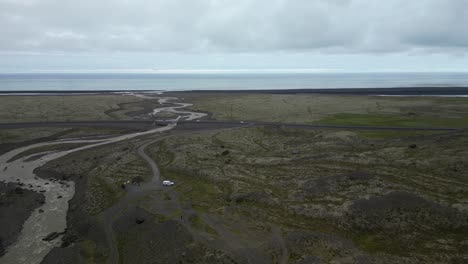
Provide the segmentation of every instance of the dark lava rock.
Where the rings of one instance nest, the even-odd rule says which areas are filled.
[[[351,206],[348,214],[347,221],[352,227],[361,230],[387,230],[391,232],[424,229],[426,230],[443,228],[444,229],[454,229],[468,225],[468,218],[453,208],[430,201],[415,194],[400,191],[396,191],[380,197],[372,197],[368,199],[359,199]]]
[[[42,261],[41,264],[65,264],[63,263],[70,264],[83,264],[88,263],[86,260],[84,255],[83,255],[79,245],[73,245],[73,246],[62,248],[57,247],[52,249]]]
[[[299,263],[303,264],[308,263],[324,263],[319,258],[315,257],[309,255],[312,247],[317,246],[319,247],[321,251],[326,250],[333,253],[347,255],[347,252],[351,252],[357,249],[356,245],[352,241],[337,235],[303,230],[303,231],[297,230],[299,231],[293,231],[289,233],[285,236],[285,242],[289,252],[294,255],[299,256],[303,256],[302,260],[294,263]],[[362,263],[354,261],[350,263]]]
[[[315,256],[307,256],[295,263],[298,264],[323,264],[324,262],[319,258]]]
[[[332,176],[324,177],[307,181],[304,185],[303,188],[306,193],[313,196],[322,195],[328,193],[333,193],[345,189],[349,188],[350,186],[363,185],[367,184],[375,178],[375,176],[366,172],[360,171],[349,173],[336,175]]]
[[[44,241],[51,241],[55,239],[59,236],[60,236],[60,234],[56,232],[53,232],[51,233],[42,239]]]
[[[144,178],[140,176],[137,176],[133,178],[132,181],[133,184],[139,184],[143,182],[144,182]]]
[[[3,256],[5,253],[5,248],[4,243],[2,238],[0,236],[0,256]]]
[[[119,248],[122,258],[122,263],[178,263],[183,257],[182,255],[185,251],[187,256],[191,256],[189,247],[193,240],[192,236],[188,230],[178,221],[171,220],[160,222],[150,220],[155,218],[144,209],[137,207],[131,207],[122,214],[113,224],[113,229],[117,237],[125,239],[130,242]],[[143,224],[135,224],[136,218],[142,218],[147,220]]]
[[[233,253],[236,257],[237,261],[230,262],[233,263],[247,263],[264,264],[268,264],[272,263],[271,258],[271,257],[257,249],[253,248],[238,248],[240,249],[236,249]],[[215,263],[219,263],[221,262],[217,262]],[[224,262],[222,263],[226,263],[228,262]]]
[[[271,196],[264,192],[258,191],[254,191],[256,192],[241,193],[237,193],[231,194],[229,198],[228,197],[228,201],[232,201],[236,203],[249,202],[254,202],[267,204],[272,205],[276,204],[276,200],[275,202],[271,197]]]
[[[366,172],[354,172],[346,174],[345,173],[344,177],[351,181],[360,181],[364,182],[369,181],[374,178],[372,175]]]
[[[22,228],[23,224],[33,211],[41,205],[44,201],[44,196],[36,192],[29,190],[22,190],[22,194],[18,195],[16,192],[17,184],[8,183],[8,184],[0,182],[0,193],[5,195],[0,195],[0,256],[4,254],[4,250],[16,240]]]
[[[64,236],[62,240],[62,244],[61,247],[64,248],[68,247],[73,244],[78,240],[78,236],[75,234],[70,234],[65,236]]]
[[[24,192],[24,190],[18,187],[16,187],[14,191],[16,194],[23,194]]]
[[[144,225],[134,225],[132,229],[127,233],[123,234],[119,234],[119,236],[130,237],[136,239],[133,243],[129,243],[122,247],[122,252],[122,263],[180,263],[181,259],[196,259],[194,258],[186,257],[191,255],[189,245],[193,243],[193,239],[189,231],[181,224],[177,221],[170,220],[157,224],[150,224],[148,220]],[[185,261],[182,263],[190,263]],[[183,253],[187,254],[184,257]]]
[[[125,211],[124,215],[122,215],[115,223],[114,221],[113,227],[116,232],[125,232],[130,229],[134,228],[137,219],[151,219],[152,216],[145,210],[139,207],[131,207]],[[152,221],[146,221],[146,223],[144,222],[140,223],[140,225],[145,226],[151,222]]]

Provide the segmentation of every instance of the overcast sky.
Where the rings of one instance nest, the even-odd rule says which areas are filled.
[[[63,71],[129,71],[213,69],[306,69],[315,71],[468,71],[468,0],[218,0],[0,0],[0,72]]]

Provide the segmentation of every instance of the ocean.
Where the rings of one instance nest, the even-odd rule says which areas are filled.
[[[137,74],[133,73],[123,74],[48,74],[0,74],[0,91],[75,91],[138,90],[162,90],[169,91],[192,90],[245,90],[278,89],[293,89],[344,88],[378,88],[409,87],[468,87],[468,73],[257,73],[204,73],[190,74],[186,73],[174,74],[153,73]]]

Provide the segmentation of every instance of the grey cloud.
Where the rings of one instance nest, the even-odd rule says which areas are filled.
[[[371,0],[200,0],[159,0],[155,1],[133,0],[85,0],[77,1],[55,0],[0,0],[0,51],[117,51],[140,52],[183,51],[209,52],[213,51],[230,52],[313,51],[325,53],[354,53],[409,51],[466,52],[468,45],[468,0],[420,0],[416,1],[398,0],[377,1]]]

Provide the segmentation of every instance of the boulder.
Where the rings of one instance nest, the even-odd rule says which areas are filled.
[[[54,232],[51,233],[42,239],[44,241],[51,241],[55,239],[60,236],[60,233]]]

